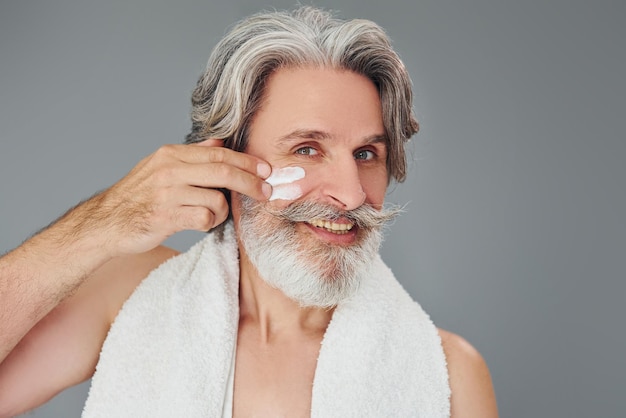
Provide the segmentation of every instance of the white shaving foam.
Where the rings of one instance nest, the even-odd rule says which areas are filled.
[[[290,167],[273,168],[272,173],[265,181],[274,187],[269,201],[280,199],[285,200],[294,200],[302,195],[302,191],[299,186],[292,183],[305,177],[305,172],[303,168],[295,166]]]
[[[286,185],[281,185],[273,188],[272,194],[269,199],[270,201],[279,199],[286,200],[294,200],[302,196],[302,191],[299,185],[293,184],[288,184]]]

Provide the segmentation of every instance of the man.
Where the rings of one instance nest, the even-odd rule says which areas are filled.
[[[338,21],[319,9],[303,8],[290,13],[259,14],[241,22],[216,47],[192,97],[192,130],[185,145],[167,145],[142,161],[114,186],[73,208],[57,222],[0,259],[0,362],[0,416],[11,416],[41,404],[61,390],[94,376],[85,416],[427,416],[482,417],[498,416],[488,371],[480,355],[459,336],[435,328],[418,306],[409,299],[377,256],[381,227],[395,212],[382,206],[390,179],[405,179],[404,142],[418,130],[411,109],[410,79],[381,29],[369,21]],[[159,245],[165,238],[182,229],[216,230],[188,253],[175,257],[176,251]]]

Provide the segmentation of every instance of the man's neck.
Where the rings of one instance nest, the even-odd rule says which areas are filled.
[[[258,329],[260,341],[270,344],[273,339],[288,335],[308,334],[323,335],[332,317],[334,309],[328,309],[309,307],[302,307],[295,301],[287,297],[283,292],[268,285],[259,275],[256,269],[242,251],[240,255],[240,287],[239,294],[240,316],[240,324],[244,322]]]

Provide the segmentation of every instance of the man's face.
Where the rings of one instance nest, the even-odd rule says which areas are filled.
[[[279,246],[286,239],[292,240],[287,252],[298,252],[297,264],[304,270],[318,269],[321,281],[337,281],[337,276],[354,276],[363,265],[377,253],[380,237],[373,237],[370,228],[361,228],[348,218],[340,215],[367,205],[378,209],[382,207],[388,179],[382,110],[377,89],[370,80],[353,72],[313,68],[279,70],[271,76],[267,83],[264,102],[251,123],[246,152],[266,160],[276,169],[291,166],[302,167],[306,174],[304,179],[297,181],[302,193],[296,202],[279,200],[258,205],[233,192],[232,209],[236,227],[244,245],[241,250],[246,253],[258,252],[250,245]],[[269,213],[302,201],[314,202],[338,210],[340,214],[330,219],[314,216],[310,219],[288,225]],[[276,232],[287,230],[285,237],[270,245],[267,240],[258,241],[258,235],[268,231]],[[258,263],[254,263],[262,276],[284,274],[278,271],[263,272]],[[261,252],[255,258],[279,257],[276,253]],[[269,263],[284,264],[289,260],[272,259]],[[273,278],[263,277],[270,283],[274,282]],[[246,226],[241,230],[242,216]],[[296,266],[285,266],[291,270]]]

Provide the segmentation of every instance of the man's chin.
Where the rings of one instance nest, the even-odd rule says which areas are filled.
[[[277,289],[303,307],[331,308],[351,297],[358,289],[363,275],[368,269],[371,258],[368,262],[361,259],[357,262],[354,255],[347,255],[346,247],[336,246],[332,249],[324,243],[323,248],[319,247],[317,252],[303,252],[297,251],[281,258],[260,255],[253,262],[261,278],[270,286]]]

